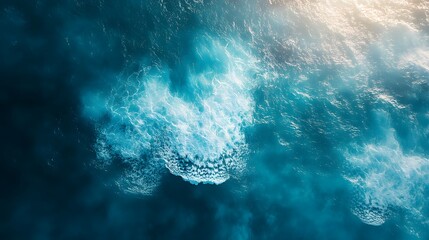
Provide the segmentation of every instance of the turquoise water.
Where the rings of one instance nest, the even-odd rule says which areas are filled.
[[[93,1],[40,2],[32,4],[4,3],[2,21],[7,33],[5,52],[13,52],[13,43],[24,48],[18,52],[44,51],[40,45],[46,37],[56,44],[41,44],[54,52],[37,76],[65,83],[49,91],[49,82],[39,88],[47,90],[47,96],[54,96],[55,89],[72,90],[67,96],[73,121],[59,114],[59,131],[74,132],[63,139],[85,139],[69,148],[81,154],[66,161],[77,162],[76,172],[84,172],[91,184],[80,183],[75,187],[82,190],[69,197],[70,204],[83,201],[88,209],[100,207],[102,211],[80,215],[69,211],[58,218],[80,229],[80,219],[87,215],[101,224],[92,223],[91,238],[133,238],[294,239],[429,239],[429,215],[429,3],[423,0],[398,0],[186,1]],[[43,147],[39,155],[47,165],[53,165],[52,174],[60,179],[73,179],[63,166],[62,150]],[[35,229],[40,239],[75,236],[68,232]],[[44,218],[48,227],[55,221],[51,214],[35,213],[30,219]],[[32,17],[45,24],[29,27]],[[18,57],[9,64],[13,67],[24,61]],[[53,188],[42,180],[41,188]],[[54,28],[44,27],[56,21]],[[11,222],[18,228],[22,222]],[[64,64],[57,64],[58,59],[63,59]]]

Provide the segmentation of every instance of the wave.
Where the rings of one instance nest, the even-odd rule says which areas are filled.
[[[141,173],[142,161],[152,162],[148,167],[143,167],[148,173],[143,175],[154,175],[163,165],[173,174],[181,177],[185,180],[195,184],[202,183],[220,184],[244,169],[245,163],[243,157],[248,150],[243,129],[252,124],[254,103],[251,94],[254,85],[253,80],[257,64],[255,58],[236,42],[229,40],[218,40],[206,35],[196,37],[193,55],[183,62],[193,62],[185,66],[187,74],[185,88],[177,90],[173,89],[170,70],[167,66],[145,67],[126,80],[119,81],[119,86],[114,89],[106,104],[109,120],[99,125],[97,151],[100,159],[108,163],[114,154],[133,167],[127,175],[133,175],[137,172]],[[153,189],[154,179],[150,179],[148,187],[144,180],[140,185],[145,189]],[[206,63],[203,67],[194,65]]]
[[[395,135],[395,131],[388,125],[383,132],[385,135],[384,139],[374,143],[370,143],[347,150],[346,156],[348,169],[345,177],[353,186],[355,190],[355,197],[353,201],[352,212],[361,219],[364,223],[377,226],[382,224],[393,214],[393,210],[405,210],[410,217],[419,220],[424,219],[422,210],[425,203],[425,195],[426,187],[429,183],[429,160],[421,156],[410,153],[405,153],[401,147]],[[383,118],[387,118],[386,113],[382,112],[378,114]]]

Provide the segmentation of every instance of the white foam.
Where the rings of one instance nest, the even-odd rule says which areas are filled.
[[[125,81],[120,81],[120,85],[113,92],[107,104],[111,120],[101,125],[99,129],[99,145],[98,154],[107,158],[113,154],[117,154],[127,162],[141,167],[133,167],[127,174],[140,181],[156,171],[155,163],[146,168],[134,163],[142,161],[143,156],[153,162],[161,162],[173,173],[192,183],[210,183],[219,184],[227,180],[231,175],[242,170],[246,164],[242,156],[248,151],[243,130],[247,126],[252,123],[254,103],[251,94],[253,87],[252,76],[256,68],[256,60],[236,42],[215,40],[206,35],[196,40],[195,51],[199,62],[212,61],[209,66],[202,71],[196,71],[191,65],[187,66],[188,76],[187,93],[171,91],[169,76],[170,73],[168,67],[150,68]],[[151,178],[148,188],[152,189],[156,178]],[[213,61],[217,62],[221,66],[213,66]]]
[[[372,225],[381,225],[388,219],[391,209],[399,208],[406,210],[415,217],[419,218],[422,205],[425,200],[424,191],[424,186],[429,183],[429,160],[418,155],[408,154],[404,153],[395,136],[394,130],[390,129],[386,131],[386,139],[382,142],[374,144],[366,144],[365,146],[358,148],[358,153],[352,154],[347,152],[346,157],[350,165],[349,173],[346,178],[354,187],[356,191],[352,212],[361,219],[364,223]]]

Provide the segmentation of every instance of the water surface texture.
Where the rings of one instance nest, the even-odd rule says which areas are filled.
[[[1,104],[4,110],[2,119],[1,216],[0,239],[379,239],[429,239],[429,3],[425,0],[270,0],[232,1],[190,0],[123,0],[0,1]]]

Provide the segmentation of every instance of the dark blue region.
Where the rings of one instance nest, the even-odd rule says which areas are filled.
[[[18,1],[1,0],[0,5],[0,104],[2,111],[0,122],[1,149],[0,174],[0,239],[9,239],[393,239],[429,239],[429,233],[419,221],[414,227],[419,236],[413,235],[403,223],[411,224],[406,210],[394,205],[394,217],[377,227],[365,224],[351,212],[354,190],[343,177],[344,157],[337,151],[350,143],[365,144],[366,140],[380,137],[377,131],[389,124],[395,129],[399,143],[405,152],[414,150],[421,156],[429,156],[428,125],[429,92],[427,72],[408,73],[385,70],[380,62],[380,71],[371,73],[372,82],[386,77],[395,81],[378,85],[408,108],[402,111],[384,106],[365,94],[357,96],[356,92],[349,90],[339,91],[338,99],[350,104],[338,114],[343,122],[362,130],[358,137],[338,127],[328,113],[337,110],[321,97],[304,104],[296,95],[287,93],[292,84],[287,82],[273,90],[268,86],[261,86],[253,93],[257,105],[264,109],[260,114],[273,115],[275,124],[258,123],[245,132],[251,150],[247,165],[248,173],[238,179],[232,179],[220,185],[193,185],[167,173],[152,196],[127,195],[113,185],[122,167],[118,161],[107,172],[94,167],[96,134],[94,124],[82,115],[82,93],[96,89],[108,91],[117,81],[116,76],[120,72],[126,75],[139,69],[139,60],[147,58],[151,65],[167,64],[173,91],[186,91],[187,78],[186,63],[180,59],[193,60],[192,40],[200,31],[214,34],[233,35],[246,41],[252,37],[245,31],[233,33],[233,29],[245,29],[245,20],[249,21],[250,5],[260,5],[264,1],[227,1],[222,3],[207,1],[185,11],[181,8],[187,1],[119,1],[108,0],[70,1],[39,0]],[[310,87],[323,96],[323,84],[317,80],[335,80],[336,70],[327,68],[310,78]],[[287,113],[299,119],[302,133],[299,137],[290,135],[292,131],[281,119],[282,113]],[[271,49],[278,62],[289,61],[289,53]],[[404,83],[409,78],[427,81],[416,90]],[[390,114],[391,123],[386,124],[373,112],[380,109]],[[275,101],[276,96],[287,96],[291,104],[286,106]],[[429,211],[426,199],[422,199],[422,216],[427,218]],[[293,146],[285,149],[278,141],[279,136]],[[414,115],[418,125],[409,124],[409,115]],[[424,180],[422,196],[429,196]],[[422,23],[422,31],[428,32],[428,23]],[[372,62],[377,65],[379,56],[373,55]],[[293,79],[300,77],[292,72],[289,77]],[[415,129],[422,134],[414,137]]]

